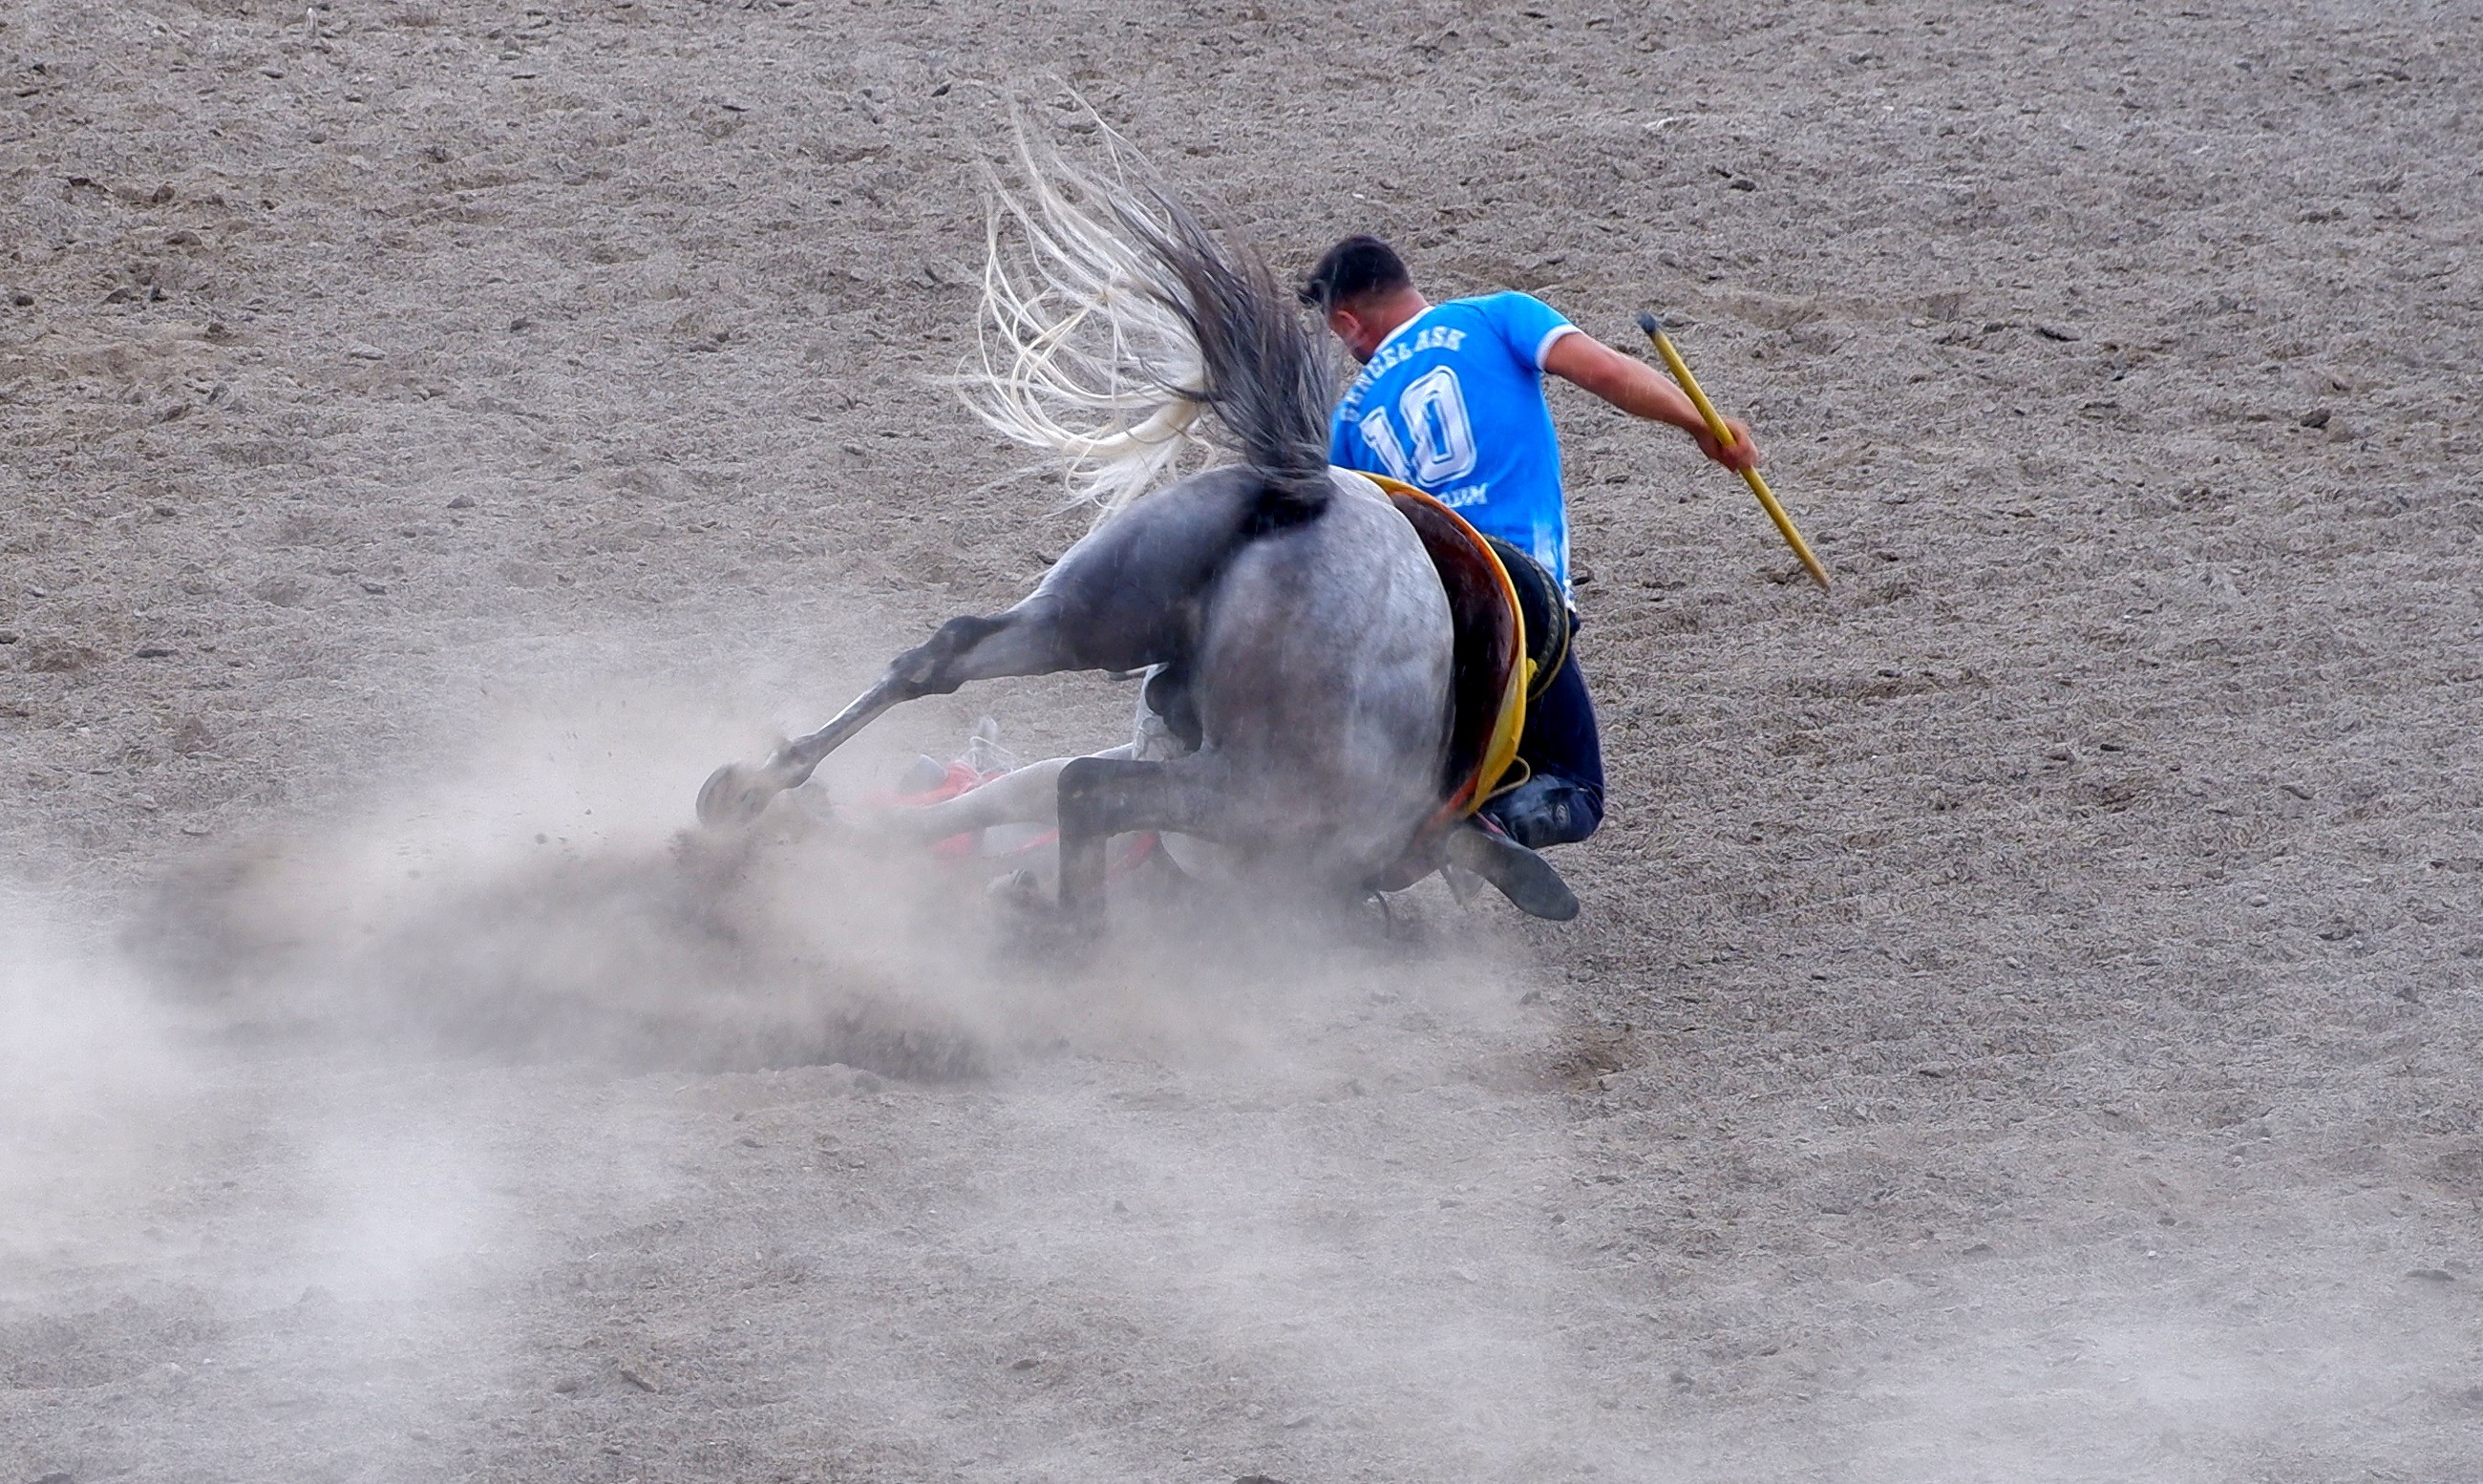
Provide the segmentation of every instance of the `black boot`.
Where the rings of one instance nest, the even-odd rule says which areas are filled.
[[[1533,850],[1509,838],[1490,820],[1478,814],[1453,830],[1445,845],[1448,861],[1488,881],[1522,911],[1537,918],[1566,922],[1577,915],[1581,906],[1555,867]]]

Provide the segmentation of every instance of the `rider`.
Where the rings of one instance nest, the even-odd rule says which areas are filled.
[[[1559,582],[1576,630],[1559,447],[1541,376],[1549,371],[1633,414],[1692,433],[1708,458],[1736,471],[1754,465],[1759,456],[1747,425],[1728,419],[1735,441],[1719,445],[1689,397],[1648,364],[1605,347],[1531,295],[1509,292],[1429,305],[1397,252],[1376,237],[1356,234],[1340,241],[1322,256],[1299,291],[1363,367],[1333,412],[1330,460],[1340,466],[1396,477],[1435,496],[1482,531],[1529,551]],[[1535,849],[1588,838],[1602,819],[1604,776],[1592,704],[1572,649],[1548,687],[1531,701],[1518,755],[1531,768],[1527,782],[1486,803],[1481,812],[1517,843]]]

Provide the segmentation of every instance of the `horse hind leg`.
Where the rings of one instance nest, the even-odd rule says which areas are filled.
[[[947,621],[927,641],[894,657],[877,681],[820,729],[784,744],[761,766],[728,763],[710,776],[697,797],[698,818],[709,826],[745,824],[757,818],[776,793],[803,784],[823,758],[881,714],[898,704],[926,696],[948,694],[972,681],[1005,676],[1052,674],[1077,665],[1063,642],[1054,606],[1031,598],[998,616],[963,616]]]

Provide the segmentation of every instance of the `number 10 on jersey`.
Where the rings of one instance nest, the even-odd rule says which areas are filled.
[[[1386,408],[1374,408],[1361,418],[1358,426],[1366,442],[1398,479],[1434,490],[1473,472],[1478,460],[1471,424],[1457,378],[1452,368],[1442,365],[1412,381],[1400,397],[1397,411],[1409,437],[1402,440]]]

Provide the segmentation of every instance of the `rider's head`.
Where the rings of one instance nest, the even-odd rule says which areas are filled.
[[[1384,241],[1365,233],[1344,238],[1324,253],[1298,291],[1303,304],[1320,311],[1330,328],[1357,360],[1367,360],[1391,331],[1428,307],[1401,257]]]

